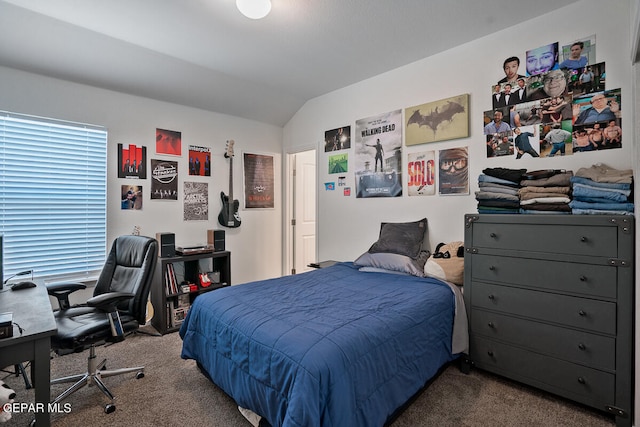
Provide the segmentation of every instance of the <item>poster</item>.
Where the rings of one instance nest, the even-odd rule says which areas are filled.
[[[463,94],[457,96],[405,109],[406,130],[405,143],[408,146],[419,144],[469,137],[469,116],[468,112],[469,94]]]
[[[125,178],[146,179],[147,177],[146,166],[146,147],[130,144],[126,147],[122,144],[118,144],[118,178]]]
[[[170,161],[151,159],[151,199],[177,200],[177,190],[178,162],[174,161]]]
[[[458,148],[447,149],[439,151],[439,195],[465,194],[469,194],[468,157],[468,147],[460,147]]]
[[[208,220],[209,203],[208,198],[208,183],[198,182],[184,182],[184,196],[183,209],[184,213],[183,217],[184,221],[204,221]]]
[[[208,147],[189,145],[188,149],[189,161],[189,175],[196,176],[211,176],[211,149]]]
[[[351,126],[345,126],[336,129],[330,130],[325,132],[325,145],[324,152],[336,151],[345,149],[349,149],[351,146]]]
[[[355,168],[356,198],[379,197],[398,197],[402,196],[402,110],[396,110],[356,121],[355,134]]]
[[[244,190],[245,208],[274,208],[274,157],[270,155],[243,153],[244,179]]]
[[[412,153],[408,153],[407,166],[408,176],[407,180],[408,196],[416,196],[435,195],[435,190],[436,180],[435,151],[426,151],[428,152]]]
[[[160,154],[181,156],[182,153],[181,148],[182,143],[181,138],[181,132],[161,129],[156,129],[156,154]]]
[[[121,185],[121,210],[142,210],[143,195],[143,191],[142,186],[132,185]]]

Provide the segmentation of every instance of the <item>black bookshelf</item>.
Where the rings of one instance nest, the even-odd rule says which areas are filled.
[[[171,333],[178,330],[189,307],[198,295],[231,285],[230,252],[226,251],[159,258],[156,267],[151,292],[151,301],[154,311],[154,315],[151,321],[152,326],[161,334]],[[202,285],[201,273],[212,281],[207,287]]]

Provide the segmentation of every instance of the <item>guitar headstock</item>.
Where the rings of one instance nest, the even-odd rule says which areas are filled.
[[[230,158],[234,156],[234,148],[233,150],[234,144],[234,140],[227,140],[226,143],[226,150],[224,156],[228,158]]]

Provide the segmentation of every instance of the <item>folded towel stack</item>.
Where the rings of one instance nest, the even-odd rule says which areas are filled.
[[[581,168],[576,172],[576,176],[571,179],[573,198],[570,205],[573,214],[600,214],[633,215],[634,207],[632,192],[633,176],[632,170],[619,170],[603,164],[597,164],[587,168]]]
[[[569,204],[571,201],[571,179],[573,176],[573,171],[555,171],[553,175],[536,179],[525,179],[520,182],[521,187],[518,192],[520,199],[520,213],[525,214],[571,214],[571,208]]]
[[[483,170],[483,174],[479,175],[479,190],[475,194],[478,205],[478,212],[482,214],[519,214],[520,202],[518,191],[522,177],[527,169],[488,168]]]

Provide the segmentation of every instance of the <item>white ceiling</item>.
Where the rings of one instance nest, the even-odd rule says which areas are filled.
[[[237,12],[234,0],[0,0],[0,65],[127,93],[283,126],[307,100],[424,58],[568,5],[575,0],[272,0],[272,12],[265,18],[255,22]]]

